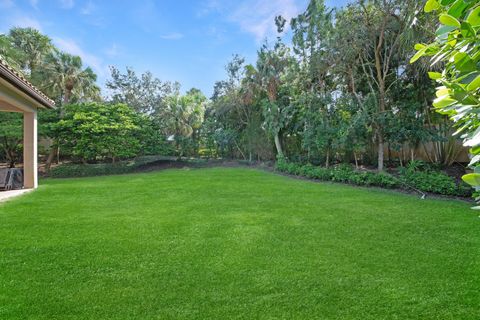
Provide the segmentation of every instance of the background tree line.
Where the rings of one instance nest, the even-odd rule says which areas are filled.
[[[259,48],[256,64],[248,64],[237,54],[226,67],[227,78],[215,84],[213,96],[208,100],[197,88],[182,94],[179,83],[158,80],[151,73],[137,74],[131,67],[123,71],[113,67],[103,97],[93,70],[84,67],[80,58],[58,50],[48,37],[33,29],[13,28],[8,34],[0,36],[0,55],[12,66],[18,69],[34,84],[55,100],[58,109],[40,114],[41,136],[51,141],[52,147],[45,151],[47,168],[61,157],[83,162],[110,161],[150,154],[254,160],[273,160],[279,157],[305,163],[328,166],[337,163],[374,166],[383,171],[386,160],[396,166],[417,158],[415,151],[424,148],[430,161],[445,166],[452,165],[459,151],[456,139],[451,137],[450,120],[434,112],[431,107],[436,86],[427,75],[427,62],[408,64],[415,52],[414,45],[433,41],[438,23],[422,10],[424,3],[412,0],[358,0],[340,9],[327,8],[323,0],[311,0],[305,11],[290,21],[278,16],[275,21],[279,34],[273,42],[266,42]],[[0,113],[1,156],[12,165],[21,160],[21,129],[21,118],[14,114]],[[287,28],[292,39],[286,43],[283,39]]]
[[[113,162],[142,155],[166,155],[193,156],[198,154],[200,147],[200,129],[202,125],[207,99],[198,89],[192,89],[182,96],[179,83],[164,82],[156,78],[149,72],[139,75],[129,67],[123,72],[111,66],[111,76],[106,85],[108,91],[102,96],[101,90],[97,83],[97,76],[91,68],[83,66],[81,58],[62,51],[56,48],[49,37],[32,28],[14,28],[4,35],[0,35],[0,57],[56,102],[57,110],[40,112],[39,118],[40,128],[39,133],[44,145],[50,145],[47,150],[40,150],[45,157],[46,169],[61,158],[86,163],[109,161]],[[0,117],[0,157],[12,167],[17,163],[22,161],[22,114],[1,112]]]
[[[459,151],[455,138],[451,137],[450,122],[446,117],[436,114],[431,108],[435,85],[428,77],[426,63],[408,64],[415,52],[414,45],[418,42],[428,42],[434,39],[437,22],[422,11],[424,2],[406,0],[356,1],[341,9],[328,8],[322,0],[311,0],[305,12],[290,21],[292,46],[285,44],[280,37],[288,22],[281,17],[275,18],[279,36],[274,43],[266,43],[259,49],[256,65],[246,65],[243,59],[236,56],[227,67],[228,79],[217,83],[211,105],[207,113],[205,130],[210,130],[209,136],[217,136],[217,146],[222,156],[250,159],[270,159],[275,155],[297,161],[328,165],[341,162],[374,165],[383,170],[386,158],[397,165],[416,158],[415,150],[429,146],[427,154],[432,162],[447,166],[452,164]],[[401,154],[394,159],[390,154]]]

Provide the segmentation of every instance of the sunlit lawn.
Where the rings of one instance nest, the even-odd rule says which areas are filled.
[[[80,179],[44,181],[38,191],[0,206],[0,319],[480,319],[480,219],[467,203],[443,200],[421,200],[417,197],[392,192],[302,181],[254,170],[217,168],[192,170],[172,170],[146,174]]]

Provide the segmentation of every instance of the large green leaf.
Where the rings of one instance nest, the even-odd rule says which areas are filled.
[[[466,52],[458,52],[454,57],[455,67],[459,70],[463,72],[471,72],[476,71],[476,65],[475,63]]]
[[[451,105],[457,102],[458,101],[449,96],[443,96],[434,100],[433,106],[437,108],[443,108]]]
[[[462,14],[464,11],[468,6],[468,4],[463,0],[457,0],[451,7],[448,11],[448,14],[458,19]]]
[[[439,36],[446,35],[446,38],[450,32],[456,29],[456,27],[445,25],[441,25],[436,31],[436,35]]]
[[[431,12],[440,8],[440,5],[437,0],[428,0],[425,5],[424,7],[424,11],[428,13],[429,12]]]
[[[480,186],[480,174],[476,173],[473,173],[465,175],[462,178],[466,183],[472,186]]]
[[[418,43],[417,45],[416,43],[414,47],[416,51],[424,49],[426,48],[426,45]]]
[[[430,79],[435,80],[441,79],[442,78],[442,74],[437,72],[428,72],[428,74],[430,78]]]
[[[437,89],[436,94],[437,98],[438,98],[449,95],[451,92],[449,88],[443,86],[438,88]]]
[[[445,25],[459,28],[461,27],[461,23],[454,17],[448,14],[442,14],[439,18],[440,22]]]
[[[468,23],[474,27],[476,27],[480,26],[480,6],[477,6],[469,15],[466,20]]]
[[[414,63],[415,62],[419,59],[425,55],[426,51],[426,47],[423,48],[418,51],[417,52],[410,60],[410,63]]]
[[[473,91],[479,88],[480,86],[480,75],[478,76],[471,82],[470,83],[467,87],[467,90],[472,91]]]
[[[470,24],[466,22],[462,22],[461,25],[461,32],[463,37],[466,38],[471,37],[476,35],[476,33],[474,29],[472,28],[471,24]]]

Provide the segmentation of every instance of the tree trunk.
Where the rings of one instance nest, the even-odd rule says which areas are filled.
[[[276,133],[274,137],[276,149],[277,151],[277,155],[283,158],[284,156],[284,155],[280,139],[279,133]]]
[[[384,19],[382,27],[380,31],[380,36],[377,45],[375,49],[375,65],[378,87],[379,93],[378,102],[379,114],[381,117],[385,113],[386,107],[386,90],[385,83],[386,69],[382,67],[382,62],[381,53],[383,49],[385,33],[386,23],[386,19]],[[384,140],[382,124],[377,120],[378,156],[378,171],[383,171],[384,167]]]
[[[57,147],[54,145],[52,145],[50,151],[50,152],[45,165],[45,170],[48,171],[49,171],[57,153]]]
[[[378,171],[383,171],[384,169],[384,143],[383,136],[379,131],[378,138]]]
[[[52,145],[49,155],[47,159],[45,167],[46,171],[49,171],[54,160],[56,157],[57,164],[61,163],[60,162],[60,145],[57,140],[57,142]],[[65,115],[65,112],[64,107],[70,102],[70,98],[72,93],[72,89],[68,88],[66,88],[65,93],[63,99],[63,104],[60,108],[60,113],[58,118],[63,119]]]

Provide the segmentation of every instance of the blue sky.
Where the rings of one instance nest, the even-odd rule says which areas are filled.
[[[248,62],[254,63],[257,49],[265,38],[272,38],[276,35],[272,17],[279,14],[289,18],[304,10],[309,0],[114,0],[0,0],[0,33],[6,33],[11,26],[34,27],[51,37],[56,45],[64,51],[81,56],[85,64],[91,66],[99,76],[99,83],[102,87],[109,76],[108,66],[113,65],[121,69],[130,66],[141,73],[149,69],[160,79],[180,82],[184,91],[196,86],[209,96],[212,92],[214,82],[225,78],[224,66],[231,58],[234,52],[244,56]],[[348,0],[327,0],[329,6],[340,6],[345,4]]]

